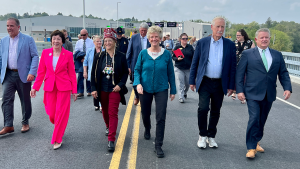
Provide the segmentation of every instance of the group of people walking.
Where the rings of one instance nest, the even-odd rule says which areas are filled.
[[[118,121],[119,104],[126,104],[125,95],[129,92],[126,86],[128,75],[133,82],[133,87],[135,95],[134,106],[140,102],[142,118],[144,129],[144,138],[148,141],[151,137],[151,110],[153,99],[155,99],[156,128],[154,149],[158,158],[165,157],[162,148],[164,137],[168,98],[173,101],[177,92],[180,103],[184,103],[187,98],[188,88],[199,94],[198,113],[199,138],[197,144],[198,148],[206,148],[207,142],[210,147],[219,147],[215,139],[217,132],[217,125],[220,117],[224,94],[236,99],[236,93],[238,98],[243,104],[247,100],[249,119],[246,133],[247,157],[254,158],[257,151],[265,152],[259,143],[263,137],[264,126],[273,102],[276,98],[276,81],[278,76],[284,90],[285,100],[290,97],[292,90],[290,79],[281,53],[268,47],[270,42],[270,31],[265,28],[259,29],[255,35],[256,48],[253,41],[249,39],[245,31],[241,29],[237,33],[235,42],[223,37],[225,26],[225,20],[221,17],[217,17],[212,20],[212,36],[202,38],[195,45],[195,38],[188,42],[188,36],[185,32],[180,35],[180,43],[174,46],[168,36],[162,46],[163,30],[157,26],[148,27],[148,23],[141,23],[138,33],[132,36],[129,42],[121,35],[125,32],[120,28],[116,29],[108,28],[104,29],[103,38],[96,36],[92,40],[88,38],[88,32],[84,29],[80,31],[81,38],[76,44],[74,53],[65,49],[70,38],[63,31],[55,30],[50,36],[52,48],[43,50],[40,61],[33,38],[19,32],[20,24],[18,19],[12,18],[7,19],[7,28],[9,35],[1,40],[0,57],[1,82],[3,86],[2,110],[4,117],[4,128],[0,131],[0,135],[5,135],[14,132],[13,121],[15,91],[18,91],[22,107],[22,133],[29,131],[29,120],[32,110],[30,97],[35,98],[44,80],[44,101],[45,109],[54,128],[51,144],[54,144],[53,149],[57,149],[61,147],[70,112],[70,93],[74,101],[84,96],[84,79],[86,79],[86,85],[88,96],[93,96],[93,103],[96,110],[102,109],[103,118],[106,125],[105,133],[108,137],[107,149],[112,153],[115,149],[115,144]],[[35,80],[34,84],[31,90],[31,83]],[[79,75],[76,81],[76,73]],[[180,55],[175,51],[180,51]],[[208,111],[210,116],[208,121]]]

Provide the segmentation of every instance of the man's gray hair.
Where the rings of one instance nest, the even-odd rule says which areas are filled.
[[[214,18],[211,23],[214,27],[215,23],[215,21],[218,20],[224,20],[226,26],[226,21],[224,17],[220,16],[218,16]]]
[[[16,26],[20,26],[20,23],[18,19],[14,18],[8,18],[7,21],[10,20],[14,20],[16,24]]]
[[[146,22],[142,22],[139,27],[139,28],[143,28],[148,29],[149,27],[147,23]]]
[[[258,30],[257,30],[255,34],[256,39],[257,38],[259,33],[262,32],[266,32],[270,35],[268,36],[271,37],[270,30],[267,28],[262,28]]]

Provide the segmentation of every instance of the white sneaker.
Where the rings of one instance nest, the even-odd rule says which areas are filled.
[[[206,136],[202,137],[199,135],[199,139],[197,143],[197,146],[200,148],[205,149],[206,147],[206,141],[207,137]]]
[[[210,148],[215,147],[217,148],[218,147],[217,143],[216,143],[214,138],[209,137],[209,139],[208,137],[206,141],[209,145],[209,147],[212,147]]]

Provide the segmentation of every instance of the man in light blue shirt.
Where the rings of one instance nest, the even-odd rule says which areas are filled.
[[[215,41],[213,37],[211,37],[210,48],[209,54],[208,61],[205,73],[205,77],[206,76],[210,78],[221,78],[222,73],[222,69],[223,51],[223,40],[221,37],[220,39]]]
[[[174,44],[172,39],[170,39],[170,35],[166,35],[166,41],[165,39],[164,44],[165,48],[171,52],[174,47]]]

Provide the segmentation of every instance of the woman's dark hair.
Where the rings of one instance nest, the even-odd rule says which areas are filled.
[[[64,33],[63,32],[59,30],[56,30],[52,32],[50,36],[50,41],[52,45],[52,37],[55,36],[59,35],[62,39],[62,43],[64,44],[66,39],[65,38]]]
[[[187,37],[189,36],[185,33],[182,33],[179,37],[181,40],[182,38],[182,36],[187,36]]]
[[[245,30],[243,29],[241,29],[236,32],[240,32],[243,37],[244,35],[244,41],[247,42],[249,40],[251,40],[248,36]]]

